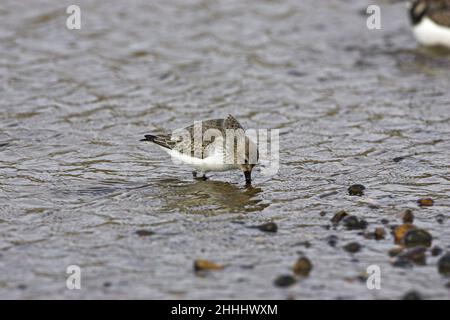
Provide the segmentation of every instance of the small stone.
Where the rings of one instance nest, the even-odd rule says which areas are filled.
[[[356,253],[356,252],[360,251],[361,247],[362,246],[358,243],[356,242],[352,242],[347,244],[342,248],[348,252],[352,253]]]
[[[431,251],[432,256],[439,256],[443,251],[443,249],[438,246],[434,246]]]
[[[365,187],[363,185],[359,184],[356,184],[349,187],[348,190],[349,195],[354,196],[360,196],[364,195],[364,193]]]
[[[384,219],[384,218],[380,220],[383,225],[385,225],[389,224],[389,220],[388,219]]]
[[[402,299],[405,300],[421,300],[423,299],[421,295],[421,294],[416,291],[409,291],[404,295]]]
[[[318,214],[322,217],[326,215],[326,212],[324,211],[322,211]]]
[[[419,199],[417,202],[420,207],[426,207],[433,206],[434,204],[434,200],[430,198],[421,198],[423,199]]]
[[[363,272],[359,274],[358,275],[356,278],[358,280],[362,282],[367,282],[368,277],[369,279],[369,274],[367,272]]]
[[[421,246],[430,247],[432,242],[432,236],[426,231],[422,229],[415,229],[407,232],[403,238],[402,242],[407,248]]]
[[[404,223],[413,223],[414,219],[414,216],[411,210],[410,211],[409,209],[405,211],[402,215],[403,224]]]
[[[401,157],[397,157],[393,158],[393,161],[397,163],[405,159],[405,157],[399,156]]]
[[[366,221],[355,216],[348,216],[343,219],[343,223],[345,227],[349,230],[365,229],[367,227],[367,223]]]
[[[293,276],[289,275],[279,275],[274,281],[274,285],[278,287],[287,287],[292,285],[296,283],[296,280]]]
[[[338,237],[335,235],[331,235],[327,238],[327,242],[331,247],[335,247],[338,241]]]
[[[296,77],[302,77],[306,75],[306,73],[301,71],[295,70],[289,70],[287,73],[288,75]]]
[[[296,262],[293,267],[293,271],[296,275],[305,277],[309,275],[309,274],[312,269],[312,264],[310,260],[306,257],[300,257]]]
[[[408,259],[404,257],[396,257],[392,264],[394,267],[407,268],[411,268],[413,267],[413,263]]]
[[[338,212],[331,218],[331,222],[334,224],[338,224],[342,219],[348,216],[348,214],[344,211],[340,211]]]
[[[439,214],[436,216],[436,220],[439,224],[443,224],[444,222],[445,217],[444,216],[443,214]]]
[[[395,248],[391,249],[388,251],[388,255],[391,257],[394,257],[398,255],[402,252],[404,248],[400,247]]]
[[[438,261],[438,269],[439,273],[445,276],[450,276],[450,253],[446,253],[445,255],[441,257]]]
[[[153,231],[147,230],[138,230],[137,229],[136,234],[141,237],[149,236],[155,234]]]
[[[294,245],[299,246],[305,246],[303,247],[307,248],[311,247],[311,243],[308,241],[302,241],[297,243]]]
[[[385,238],[386,233],[384,229],[385,228],[379,227],[377,227],[374,232],[375,238],[377,240],[381,240]]]
[[[426,255],[425,255],[427,248],[423,247],[417,247],[401,252],[397,257],[397,259],[405,259],[417,265],[425,265],[426,263]]]
[[[373,232],[365,233],[364,236],[365,238],[370,239],[381,240],[385,238],[385,232],[384,228],[380,227],[377,227]]]
[[[331,192],[325,193],[318,196],[321,199],[334,195],[338,194],[338,192],[337,191],[333,191]]]
[[[265,223],[256,227],[258,229],[261,231],[265,232],[269,232],[276,233],[278,229],[278,227],[276,223],[272,222],[267,222],[269,223]]]
[[[406,224],[403,224],[394,228],[393,232],[395,241],[395,243],[400,244],[407,233],[408,232],[412,230],[416,229],[416,226],[412,224],[408,223],[404,223]]]
[[[199,259],[194,261],[194,269],[195,271],[212,270],[220,270],[224,268],[224,266],[222,265],[220,265],[210,261],[201,259]]]

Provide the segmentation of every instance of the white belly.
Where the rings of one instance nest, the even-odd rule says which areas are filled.
[[[219,155],[212,156],[202,159],[189,156],[174,150],[163,149],[172,156],[172,160],[176,163],[182,163],[190,165],[198,171],[202,172],[217,171],[225,171],[235,169],[238,167],[234,164],[225,164],[223,160],[223,156]]]
[[[433,21],[425,16],[419,24],[413,27],[413,31],[415,36],[419,43],[426,46],[431,46],[440,45],[445,46],[450,48],[450,28],[441,26],[437,24]]]

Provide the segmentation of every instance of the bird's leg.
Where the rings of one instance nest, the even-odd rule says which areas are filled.
[[[208,180],[208,176],[207,178],[205,174],[206,173],[200,172],[201,176],[198,175],[196,171],[193,171],[193,176],[195,180],[204,181]]]
[[[246,184],[247,186],[251,186],[251,171],[244,171],[244,173]]]

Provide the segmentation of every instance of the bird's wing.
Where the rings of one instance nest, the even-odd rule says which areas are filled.
[[[201,134],[202,144],[195,143],[194,139],[197,133],[195,129],[197,124],[191,125],[180,130],[175,131],[171,134],[153,135],[145,135],[145,138],[140,141],[149,141],[157,144],[165,148],[178,151],[196,158],[204,159],[216,153],[218,149],[216,148],[223,146],[223,141],[215,138],[214,133],[209,137],[204,134],[211,129],[216,130],[224,139],[226,136],[226,129],[243,129],[240,123],[230,114],[226,119],[217,119],[205,120],[201,122]]]
[[[215,153],[216,147],[218,145],[218,141],[215,137],[214,134],[210,137],[204,134],[209,130],[215,130],[222,135],[225,135],[224,128],[224,119],[212,119],[210,120],[205,120],[201,122],[201,136],[200,138],[203,144],[195,143],[194,139],[199,132],[196,131],[195,126],[199,124],[195,124],[184,128],[183,131],[189,133],[191,140],[184,139],[176,144],[176,148],[179,150],[184,150],[184,152],[190,148],[191,152],[191,156],[194,157],[203,159],[208,157]]]
[[[224,129],[244,129],[240,123],[230,114],[224,121],[223,124]]]

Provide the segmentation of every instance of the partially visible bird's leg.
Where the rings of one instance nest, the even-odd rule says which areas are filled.
[[[195,180],[204,181],[208,180],[208,176],[207,178],[205,174],[206,173],[202,172],[201,171],[199,176],[196,171],[193,171],[193,175]]]

